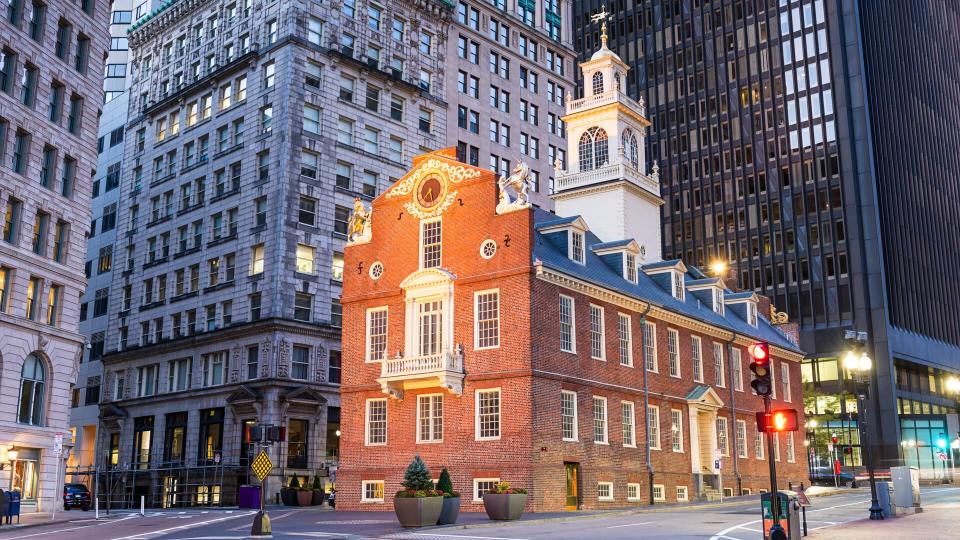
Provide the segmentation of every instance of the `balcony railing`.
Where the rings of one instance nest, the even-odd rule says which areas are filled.
[[[660,192],[659,182],[635,169],[630,164],[623,162],[618,164],[606,165],[589,171],[575,172],[565,172],[557,176],[555,186],[557,192],[624,179],[658,196]]]
[[[381,365],[381,375],[378,381],[381,385],[383,392],[398,399],[402,399],[403,391],[408,382],[416,381],[418,387],[435,382],[436,386],[446,389],[458,395],[462,393],[464,370],[462,353],[450,350],[446,350],[436,355],[403,357],[384,360]]]
[[[567,114],[573,114],[585,110],[613,103],[619,102],[640,116],[646,118],[645,106],[642,100],[639,103],[631,98],[626,94],[617,89],[613,89],[606,92],[585,97],[577,100],[571,100],[567,102]]]

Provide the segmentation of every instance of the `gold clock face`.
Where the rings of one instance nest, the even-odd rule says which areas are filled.
[[[441,200],[443,187],[439,179],[435,177],[429,177],[421,182],[417,189],[417,200],[420,205],[425,208],[431,208],[437,205]]]

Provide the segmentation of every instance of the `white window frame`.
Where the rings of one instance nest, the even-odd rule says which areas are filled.
[[[571,229],[569,234],[568,251],[568,258],[577,264],[586,265],[586,260],[585,235],[582,231]]]
[[[658,358],[657,351],[656,328],[656,323],[648,321],[644,321],[645,326],[644,333],[644,344],[643,353],[644,369],[653,373],[658,373]],[[652,361],[652,370],[648,364],[648,348],[653,350],[650,354]]]
[[[781,373],[782,395],[782,400],[786,402],[791,402],[792,398],[792,394],[790,384],[790,365],[785,361],[781,361]]]
[[[578,415],[577,411],[578,405],[577,392],[568,390],[561,390],[561,432],[562,440],[574,442],[578,441]],[[563,396],[571,396],[573,405],[572,410],[572,438],[564,437],[564,431],[563,420],[567,415],[563,415]]]
[[[719,416],[716,418],[717,448],[719,449],[722,456],[729,456],[729,425],[727,417]]]
[[[665,494],[665,486],[662,484],[653,484],[653,497],[654,501],[666,501]]]
[[[632,315],[620,312],[618,315],[618,340],[620,355],[620,366],[633,367],[632,328]]]
[[[500,387],[486,388],[475,390],[475,441],[499,440],[502,436],[503,424],[502,420],[503,400],[502,392]],[[481,436],[480,407],[480,395],[493,393],[496,392],[498,397],[498,404],[497,413],[498,427],[496,436]]]
[[[439,245],[438,264],[430,268],[437,268],[442,267],[443,247],[442,239],[443,237],[443,230],[442,219],[438,217],[439,218],[425,219],[420,222],[418,231],[419,253],[419,268],[425,268],[425,252],[424,235],[426,226],[435,223],[439,223],[440,231],[440,242],[435,245]]]
[[[422,394],[417,396],[416,409],[416,442],[419,444],[443,443],[443,416],[444,402],[442,393],[433,393],[431,394]],[[423,420],[421,402],[425,397],[428,403],[430,425],[429,423],[430,438],[423,438],[423,433],[421,429]],[[433,420],[439,417],[440,423],[439,435],[434,432],[434,425]],[[435,402],[433,398],[439,398],[440,408],[440,415],[436,414]]]
[[[640,483],[627,483],[627,502],[637,502],[641,501],[640,490]],[[635,495],[631,496],[631,489],[635,489]]]
[[[773,358],[770,358],[769,367],[770,380],[771,398],[776,400],[777,396],[777,374]]]
[[[372,403],[377,402],[382,402],[386,407],[387,398],[371,398],[366,400],[365,405],[364,428],[365,426],[365,446],[385,446],[389,438],[389,420],[388,411],[385,409],[384,428],[384,438],[383,442],[371,442],[371,424],[370,420]]]
[[[646,424],[647,440],[651,450],[661,450],[660,433],[660,426],[659,407],[655,405],[649,405],[647,409]]]
[[[609,444],[609,415],[607,398],[599,396],[592,396],[593,410],[593,443],[605,445]],[[598,440],[598,423],[602,422],[603,433],[602,434],[602,440]],[[600,409],[597,404],[602,402],[602,417],[598,416]]]
[[[492,482],[494,485],[500,482],[500,477],[478,477],[473,479],[472,483],[473,489],[472,502],[477,503],[483,503],[482,497],[478,492],[480,482]]]
[[[763,438],[763,432],[757,431],[755,434],[754,446],[755,454],[755,458],[758,460],[765,460],[765,442]]]
[[[635,254],[626,250],[623,256],[624,274],[624,278],[632,283],[638,283],[638,273]]]
[[[713,311],[720,315],[725,315],[724,302],[724,290],[719,287],[713,287]]]
[[[758,324],[757,304],[753,302],[747,302],[747,320],[750,325],[756,328]]]
[[[744,459],[748,459],[747,440],[747,429],[745,420],[737,419],[736,422],[736,443],[737,447],[736,449],[738,458]]]
[[[790,463],[794,463],[796,459],[794,441],[794,432],[787,432],[786,437],[786,443],[787,461]]]
[[[367,486],[379,484],[381,493],[385,493],[385,482],[382,480],[363,480],[361,483],[361,503],[383,503],[385,498],[367,498]]]
[[[671,435],[672,439],[671,443],[672,451],[676,453],[684,453],[683,411],[680,409],[671,409]]]
[[[725,359],[724,357],[723,344],[714,342],[713,345],[714,358],[715,386],[722,388],[726,388]]]
[[[563,304],[565,300],[569,301],[570,309],[570,347],[567,349],[564,348],[562,334],[562,329],[560,336],[560,350],[563,352],[576,353],[576,334],[575,311],[575,299],[571,296],[560,294],[558,305],[559,309],[560,325],[563,325],[562,317],[563,315]]]
[[[605,361],[605,351],[606,347],[605,338],[605,326],[604,307],[590,303],[590,332],[591,358],[598,360]],[[595,322],[599,322],[598,329],[595,329]]]
[[[685,286],[683,277],[683,273],[677,270],[671,271],[671,279],[672,295],[678,300],[685,301]]]
[[[700,336],[693,335],[695,336],[691,336],[691,354],[693,369],[693,381],[699,383],[704,383],[703,370],[703,361],[702,340]]]
[[[687,486],[682,486],[678,485],[676,488],[676,500],[679,502],[685,502],[689,501],[689,492]]]
[[[679,331],[672,328],[668,328],[668,344],[669,366],[669,374],[671,377],[680,378],[681,374],[679,350]]]
[[[636,448],[636,433],[635,410],[635,404],[630,401],[621,401],[621,421],[623,441],[623,446],[631,448]],[[626,437],[628,434],[632,442],[628,445]],[[629,425],[627,421],[629,418]]]
[[[598,501],[615,501],[614,492],[614,482],[597,482],[598,496]],[[603,496],[600,489],[604,487],[609,488],[607,495]]]
[[[380,306],[373,308],[368,308],[366,312],[366,327],[365,329],[366,335],[365,344],[366,342],[365,361],[367,363],[384,361],[388,358],[389,328],[389,310],[388,306]],[[373,358],[372,353],[372,343],[371,339],[373,335],[371,332],[372,323],[371,325],[372,314],[381,312],[385,314],[384,329],[383,335],[385,346],[383,353],[383,358]]]
[[[774,431],[773,436],[774,439],[773,444],[775,456],[775,461],[780,462],[780,458],[779,437],[779,433]]]
[[[734,348],[731,352],[732,355],[730,360],[733,364],[733,383],[735,391],[743,392],[743,376],[742,355],[739,348]]]
[[[479,291],[474,292],[474,350],[479,350],[496,349],[500,347],[500,323],[501,305],[499,292],[499,288]],[[496,315],[495,319],[496,331],[496,343],[493,345],[480,346],[480,331],[479,327],[480,319],[480,297],[486,295],[492,294],[496,296]]]

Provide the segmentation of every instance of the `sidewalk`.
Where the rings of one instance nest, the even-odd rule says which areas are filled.
[[[882,520],[862,519],[823,529],[810,531],[808,538],[814,539],[841,538],[845,540],[875,540],[879,538],[892,538],[896,539],[919,538],[926,540],[955,539],[958,535],[956,531],[958,509],[956,504],[924,504],[922,513]]]
[[[95,515],[93,511],[84,512],[73,510],[71,511],[60,511],[56,512],[55,516],[49,512],[38,512],[22,513],[19,517],[19,524],[17,517],[11,517],[11,524],[6,524],[6,518],[4,518],[2,526],[0,526],[0,532],[8,531],[19,528],[26,528],[34,526],[45,525],[53,523],[60,523],[83,520],[93,520]],[[107,519],[101,511],[101,520]]]

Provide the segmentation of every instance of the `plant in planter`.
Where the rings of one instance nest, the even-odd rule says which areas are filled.
[[[314,474],[313,483],[311,487],[312,491],[312,505],[322,505],[326,498],[326,495],[323,489],[323,483],[319,475]]]
[[[441,514],[437,523],[438,525],[455,524],[459,515],[460,505],[460,494],[454,491],[448,470],[444,466],[438,480],[437,489],[444,496]]]
[[[298,506],[298,501],[297,490],[300,486],[299,480],[296,474],[294,474],[289,485],[281,488],[280,493],[282,503],[286,506]]]
[[[297,475],[295,473],[291,482],[291,488],[295,489],[296,497],[298,506],[310,506],[312,503],[312,490],[302,485]]]
[[[515,520],[520,518],[523,513],[527,497],[527,493],[525,489],[519,488],[514,488],[506,481],[495,484],[494,489],[483,495],[483,499],[484,507],[489,518],[493,520]]]
[[[401,525],[405,527],[420,527],[437,524],[443,507],[443,496],[434,489],[429,470],[418,454],[405,471],[404,480],[401,484],[405,489],[398,491],[394,499],[394,510]]]

